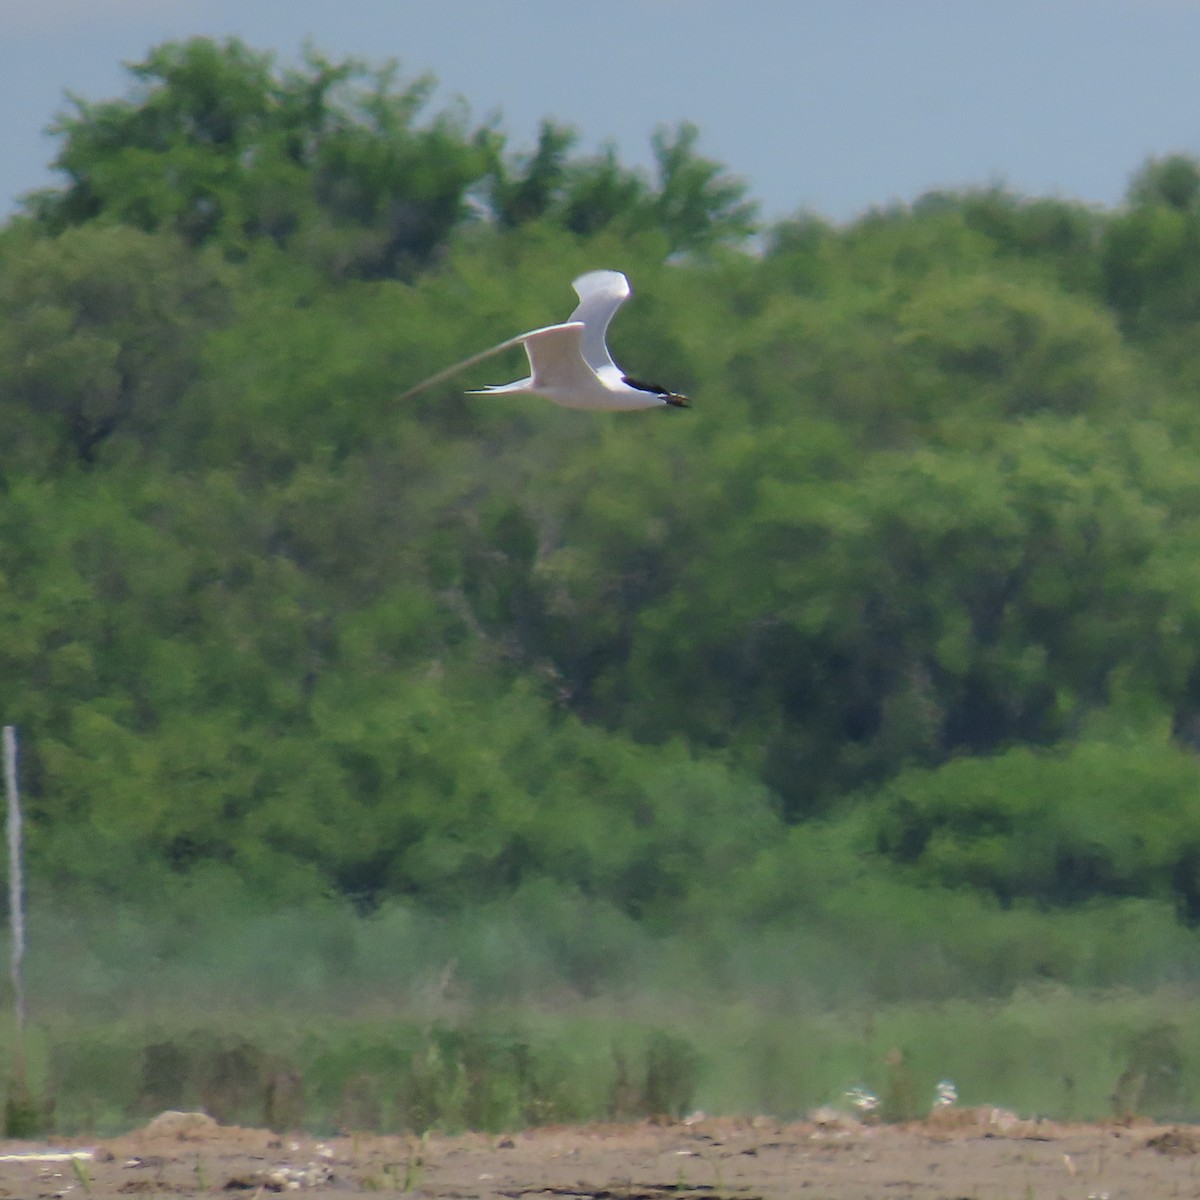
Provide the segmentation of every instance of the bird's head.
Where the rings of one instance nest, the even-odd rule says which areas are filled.
[[[659,384],[636,379],[629,376],[622,376],[623,382],[628,386],[657,397],[661,399],[663,403],[677,407],[690,407],[689,399],[684,395],[671,392]]]

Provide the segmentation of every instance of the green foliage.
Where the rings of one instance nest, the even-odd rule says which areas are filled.
[[[1091,305],[1063,295],[1060,290],[978,276],[923,288],[902,311],[898,339],[905,352],[914,383],[931,406],[956,404],[961,422],[1014,418],[1047,412],[1066,417],[1079,413],[1097,417],[1121,405],[1129,412],[1131,367],[1112,318]]]
[[[10,1084],[4,1107],[3,1129],[5,1138],[32,1139],[52,1128],[51,1114],[44,1111],[30,1094],[23,1081],[14,1079]]]
[[[1172,360],[1186,359],[1186,352],[1172,348],[1175,335],[1194,324],[1200,306],[1200,163],[1179,155],[1148,162],[1130,185],[1130,205],[1113,219],[1104,233],[1100,254],[1104,296],[1134,335],[1158,343]]]
[[[428,78],[397,88],[394,66],[372,71],[356,59],[334,64],[309,51],[301,71],[275,72],[271,56],[254,52],[234,38],[220,45],[202,37],[163,45],[130,69],[138,85],[131,98],[93,104],[76,97],[55,128],[65,142],[55,165],[69,177],[67,189],[35,195],[31,208],[42,221],[56,228],[96,219],[125,223],[147,231],[170,230],[194,246],[213,241],[231,255],[244,253],[256,238],[292,248],[336,275],[378,276],[424,264],[465,212],[467,189],[482,175],[486,164],[482,135],[469,133],[460,115],[444,113],[422,128],[414,124],[432,86]]]
[[[503,1012],[467,1020],[398,1021],[377,1015],[340,1019],[303,1012],[283,1023],[267,1014],[181,1011],[179,1003],[153,1020],[56,1018],[47,1028],[46,1087],[59,1097],[53,1120],[38,1127],[66,1134],[116,1134],[141,1123],[164,1106],[187,1109],[202,1103],[229,1120],[261,1125],[285,1090],[291,1099],[289,1131],[332,1132],[510,1131],[536,1124],[666,1115],[701,1108],[710,1115],[766,1111],[786,1120],[825,1104],[847,1108],[846,1091],[860,1084],[922,1116],[929,1109],[939,1080],[952,1079],[963,1106],[994,1106],[1065,1119],[1147,1117],[1185,1121],[1200,1083],[1195,999],[1175,989],[1097,994],[1044,986],[1022,990],[1005,1000],[848,1006],[822,1011],[771,1010],[753,1001],[645,1011]]]
[[[653,230],[664,236],[669,251],[708,251],[723,244],[738,244],[754,231],[757,206],[746,198],[746,186],[696,151],[700,130],[686,121],[673,130],[660,126],[651,138],[656,174],[652,181],[620,165],[611,146],[594,158],[572,163],[566,155],[576,137],[571,130],[548,121],[542,123],[536,151],[519,162],[515,169],[497,159],[490,200],[500,226],[512,228],[542,218],[577,234],[591,236],[607,230],[629,237]]]
[[[656,986],[730,985],[747,972],[780,1002],[1005,994],[1030,976],[1092,986],[1195,978],[1200,886],[1194,752],[1200,727],[1200,501],[1194,331],[1200,262],[1200,168],[1188,158],[1149,163],[1115,213],[983,188],[875,211],[842,228],[804,214],[768,229],[756,254],[742,252],[754,218],[743,185],[701,154],[694,126],[654,133],[652,171],[628,169],[612,149],[576,158],[573,132],[548,119],[527,155],[459,109],[428,113],[432,82],[309,52],[294,70],[235,41],[193,40],[152,49],[123,99],[74,102],[58,126],[63,182],[0,232],[0,714],[22,730],[31,887],[69,911],[155,899],[167,930],[195,911],[242,967],[296,928],[232,930],[251,914],[336,912],[306,967],[275,966],[293,990],[351,961],[374,989],[393,986],[361,947],[382,929],[413,938],[414,977],[439,979],[448,962],[427,948],[452,934],[462,989],[472,995],[597,997],[661,969]],[[696,397],[691,413],[587,414],[443,387],[399,406],[404,387],[473,349],[564,318],[575,274],[609,264],[630,273],[638,294],[609,330],[617,361]],[[441,1104],[485,1123],[524,1104],[512,1090],[468,1106],[470,1054],[437,1040],[422,1051],[413,1111]],[[635,1084],[676,1110],[699,1078],[700,1063],[664,1042]],[[522,367],[518,350],[460,382],[499,381]],[[161,961],[168,951],[131,918],[122,935]],[[111,999],[103,964],[85,957],[89,988]]]
[[[517,1018],[495,1023],[402,1022],[358,1019],[317,1025],[304,1020],[291,1035],[280,1036],[280,1025],[196,1014],[191,1027],[176,1020],[145,1027],[67,1022],[56,1030],[47,1075],[66,1100],[52,1124],[30,1109],[32,1124],[15,1125],[9,1136],[29,1136],[56,1126],[64,1132],[115,1133],[162,1111],[201,1107],[225,1124],[268,1125],[285,1093],[289,1107],[287,1129],[326,1133],[460,1131],[464,1129],[510,1131],[531,1125],[589,1121],[608,1117],[619,1092],[625,1119],[687,1111],[698,1081],[696,1052],[686,1039],[648,1030],[609,1030],[599,1020],[530,1024]]]
[[[38,473],[71,465],[92,466],[108,440],[145,447],[169,423],[171,410],[195,374],[202,336],[222,322],[228,311],[228,292],[222,275],[202,256],[185,254],[179,240],[166,235],[149,235],[121,226],[73,228],[56,239],[36,238],[28,227],[7,231],[0,280],[0,415],[6,429],[0,471]]]
[[[627,233],[659,227],[674,250],[698,250],[747,237],[755,207],[744,199],[745,187],[695,152],[698,130],[685,124],[673,135],[660,130],[652,140],[659,171],[656,188],[619,166],[611,153],[596,161],[570,162],[571,130],[546,121],[535,153],[511,163],[503,155],[503,140],[490,125],[471,128],[461,105],[419,122],[434,86],[431,76],[401,84],[395,62],[374,70],[353,57],[334,64],[309,47],[300,69],[279,71],[271,55],[254,51],[235,38],[220,43],[201,37],[162,44],[129,69],[135,82],[129,97],[94,103],[75,96],[52,130],[64,141],[54,165],[67,176],[67,186],[32,195],[28,206],[39,222],[54,231],[92,221],[121,223],[148,232],[169,231],[193,246],[214,244],[236,260],[253,253],[260,244],[278,247],[336,279],[411,277],[428,266],[487,196],[492,218],[504,229],[544,217],[582,234],[613,226]]]
[[[952,887],[965,885],[995,894],[1004,904],[1020,897],[1048,904],[1077,904],[1115,896],[1148,896],[1170,901],[1191,927],[1200,920],[1197,868],[1200,864],[1200,769],[1193,757],[1157,737],[1115,743],[1086,741],[1053,755],[1018,748],[996,758],[956,760],[934,771],[906,771],[889,783],[875,800],[879,851],[897,863],[911,865],[923,879]]]

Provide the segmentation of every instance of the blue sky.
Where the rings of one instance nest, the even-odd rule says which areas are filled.
[[[602,5],[573,0],[150,0],[0,0],[0,212],[10,211],[18,194],[49,182],[53,143],[42,134],[69,89],[93,101],[122,93],[129,81],[120,65],[170,37],[234,35],[293,62],[306,37],[331,56],[358,55],[375,62],[397,58],[406,77],[429,71],[439,80],[436,108],[461,95],[477,120],[497,111],[514,147],[528,148],[544,115],[577,127],[585,150],[613,140],[626,163],[646,163],[650,133],[658,125],[689,119],[701,127],[701,151],[744,178],[769,218],[808,208],[842,221],[872,205],[913,198],[929,188],[1003,182],[1024,193],[1060,195],[1109,206],[1120,201],[1132,172],[1149,156],[1179,151],[1200,155],[1200,0],[606,0]]]

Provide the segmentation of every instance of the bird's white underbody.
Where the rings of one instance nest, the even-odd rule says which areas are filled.
[[[400,398],[405,399],[503,351],[523,344],[530,364],[530,376],[512,383],[473,390],[469,394],[498,395],[526,394],[539,396],[567,408],[599,410],[634,410],[665,406],[687,407],[687,398],[656,385],[630,379],[614,364],[606,344],[606,332],[614,314],[632,292],[624,274],[611,270],[596,270],[576,278],[572,284],[580,300],[568,321],[523,333],[450,366],[416,385]]]

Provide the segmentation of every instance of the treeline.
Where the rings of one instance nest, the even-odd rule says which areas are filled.
[[[924,197],[838,226],[808,214],[760,229],[743,185],[701,154],[693,127],[656,132],[652,173],[575,152],[570,131],[547,121],[532,153],[512,153],[497,125],[427,108],[431,82],[310,54],[292,70],[235,42],[193,40],[152,50],[120,100],[73,103],[57,124],[63,185],[32,196],[0,233],[0,664],[3,720],[22,729],[33,886],[62,903],[227,896],[258,910],[335,894],[367,911],[402,902],[443,914],[538,894],[542,911],[608,912],[653,934],[723,927],[814,930],[832,939],[909,921],[911,939],[948,939],[951,925],[916,931],[929,912],[970,912],[1017,974],[1107,978],[1077,934],[1141,907],[1166,938],[1200,922],[1200,425],[1200,163],[1179,156],[1145,164],[1117,211],[987,189]],[[609,333],[619,361],[695,397],[691,412],[598,416],[522,400],[464,398],[455,383],[401,405],[397,394],[447,361],[570,312],[570,278],[596,266],[626,270],[637,294]],[[1068,913],[1073,933],[1054,952],[1014,951],[1001,916]],[[499,382],[511,367],[495,362],[464,381]],[[965,932],[954,953],[986,956]]]

